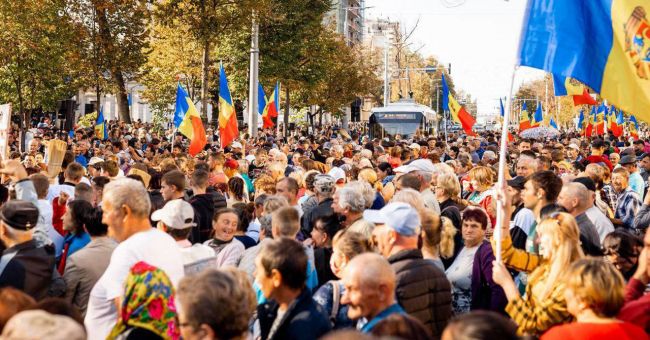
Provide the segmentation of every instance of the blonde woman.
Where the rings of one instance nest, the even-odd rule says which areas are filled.
[[[383,188],[383,186],[379,178],[377,173],[374,169],[370,168],[365,168],[361,170],[360,169],[357,179],[364,182],[368,183],[376,191],[375,196],[370,209],[377,210],[381,209],[385,204],[384,198],[381,193]]]
[[[540,340],[589,339],[602,339],[635,340],[648,339],[648,336],[642,328],[634,324],[617,320],[616,316],[623,305],[625,300],[624,289],[625,285],[623,277],[613,265],[601,259],[587,258],[575,262],[567,269],[565,296],[568,312],[575,318],[575,322],[554,327],[542,336]]]
[[[508,302],[505,311],[518,325],[519,334],[539,335],[553,326],[570,321],[572,317],[567,309],[567,302],[564,295],[567,277],[564,273],[574,261],[581,259],[584,255],[580,246],[579,230],[575,220],[569,213],[558,213],[540,223],[537,227],[537,232],[540,242],[539,256],[513,247],[509,232],[509,223],[512,210],[511,202],[506,198],[502,231],[501,254],[503,263],[494,262],[493,275],[493,280],[503,288]],[[520,295],[516,285],[505,267],[529,273],[524,296]],[[496,253],[496,245],[493,239],[493,249]]]
[[[496,215],[492,203],[492,198],[495,192],[494,187],[494,173],[491,168],[484,166],[478,166],[471,169],[468,173],[471,185],[472,191],[467,198],[469,204],[482,207],[487,212],[491,222],[490,224],[493,228],[496,221]]]

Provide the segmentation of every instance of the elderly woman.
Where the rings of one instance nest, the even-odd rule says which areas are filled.
[[[341,216],[345,219],[343,223],[345,227],[351,231],[358,232],[370,239],[375,225],[363,219],[363,213],[366,208],[366,202],[361,191],[357,189],[353,183],[350,183],[341,189],[337,190],[333,197],[332,210]]]
[[[486,238],[486,232],[488,225],[488,215],[482,208],[470,207],[463,212],[462,223],[462,235],[464,246],[451,265],[446,271],[447,276],[452,284],[452,307],[456,315],[466,313],[472,310],[487,310],[503,312],[506,302],[503,290],[492,279],[492,263],[495,259],[492,249]]]
[[[357,177],[359,181],[363,181],[367,183],[376,190],[375,195],[370,209],[377,210],[381,209],[385,205],[385,201],[381,193],[383,186],[376,171],[371,168],[365,168],[360,170]]]

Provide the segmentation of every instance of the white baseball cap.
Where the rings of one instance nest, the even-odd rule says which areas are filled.
[[[345,180],[346,177],[345,172],[344,170],[338,167],[333,167],[327,174],[334,178],[335,182],[337,182],[341,180]]]
[[[400,173],[409,173],[415,171],[422,171],[432,173],[436,170],[432,162],[428,159],[418,159],[413,161],[406,165],[401,166],[394,169],[395,172]]]
[[[166,203],[164,207],[153,212],[150,219],[157,222],[159,221],[163,222],[169,229],[185,229],[197,226],[194,222],[194,210],[189,203],[181,199],[174,199]]]
[[[89,160],[88,165],[91,166],[99,163],[104,162],[104,159],[94,156],[96,157],[93,157]]]
[[[242,148],[242,144],[239,142],[234,142],[231,144],[231,148],[237,148],[241,149]]]
[[[363,217],[366,221],[377,224],[383,224],[394,230],[399,234],[405,236],[414,236],[419,234],[421,223],[418,212],[408,204],[401,202],[394,202],[386,205],[380,210],[367,210],[363,212]]]
[[[409,148],[411,149],[415,149],[420,150],[421,146],[420,145],[416,143],[411,143],[413,144],[410,144]]]

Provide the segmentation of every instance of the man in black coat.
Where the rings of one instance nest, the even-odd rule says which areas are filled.
[[[262,340],[288,339],[317,339],[329,331],[331,327],[327,316],[313,300],[309,291],[306,287],[307,257],[303,246],[297,241],[287,238],[282,238],[265,243],[256,260],[256,280],[264,296],[268,301],[259,305],[257,308]]]

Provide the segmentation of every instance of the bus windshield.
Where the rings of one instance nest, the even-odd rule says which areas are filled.
[[[407,138],[423,130],[424,119],[423,114],[419,112],[375,112],[370,116],[369,123],[370,133],[372,138],[382,138],[390,136],[400,135],[403,138]]]

